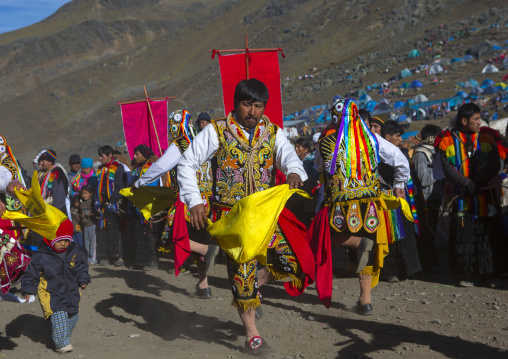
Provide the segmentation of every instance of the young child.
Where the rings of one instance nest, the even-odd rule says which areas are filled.
[[[80,223],[80,215],[79,210],[80,200],[79,196],[77,196],[72,199],[71,216],[73,227],[73,239],[77,244],[79,248],[83,249],[83,238],[82,229]]]
[[[92,205],[93,185],[85,185],[81,188],[80,192],[82,200],[79,206],[80,216],[80,223],[83,235],[84,247],[88,257],[88,261],[90,265],[96,265],[96,234],[95,230],[96,228],[92,209]]]
[[[88,270],[88,264],[83,253],[72,240],[73,226],[71,220],[65,219],[60,225],[53,240],[44,239],[45,245],[40,246],[39,251],[35,253],[21,280],[21,294],[28,300],[31,295],[38,295],[45,319],[50,319],[52,326],[52,337],[58,353],[66,353],[73,350],[70,340],[71,334],[77,322],[79,316],[78,312],[80,299],[80,288],[85,289],[90,281]]]

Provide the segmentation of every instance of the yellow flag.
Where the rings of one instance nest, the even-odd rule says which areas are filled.
[[[216,240],[223,250],[234,260],[238,263],[245,263],[255,258],[259,260],[261,264],[266,265],[266,251],[269,243],[274,233],[278,218],[290,196],[295,193],[307,198],[312,198],[305,192],[298,189],[289,190],[289,185],[285,184],[252,194],[242,199],[235,204],[228,214],[224,216],[218,221],[210,225],[207,229],[212,237]]]
[[[408,203],[405,199],[386,194],[382,192],[380,197],[384,202],[386,206],[385,210],[391,210],[396,209],[400,207],[405,216],[409,221],[414,222],[414,219],[412,215],[410,207]]]
[[[19,211],[6,211],[2,216],[3,219],[13,220],[34,231],[44,237],[51,240],[55,238],[57,229],[60,225],[67,217],[65,214],[58,209],[45,203],[42,197],[40,187],[38,181],[37,171],[33,173],[32,182],[32,188],[26,191],[22,190],[14,190],[17,197],[23,205],[32,216],[27,215]]]
[[[174,205],[176,198],[174,191],[170,188],[166,187],[144,186],[137,189],[133,192],[130,187],[120,190],[120,194],[129,199],[140,211],[145,219],[148,220],[154,215]]]

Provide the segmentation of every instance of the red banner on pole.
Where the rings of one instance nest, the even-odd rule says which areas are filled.
[[[283,117],[281,93],[280,71],[277,51],[269,52],[249,52],[247,56],[250,58],[249,69],[249,78],[254,78],[260,80],[267,86],[269,93],[269,99],[265,111],[265,115],[268,116],[273,123],[281,127],[283,123]],[[222,82],[225,116],[234,109],[234,92],[237,84],[246,78],[245,54],[235,54],[233,55],[219,55],[219,62]]]
[[[122,119],[127,147],[131,160],[134,155],[134,150],[138,145],[143,144],[149,146],[156,155],[160,157],[164,153],[160,153],[157,135],[160,142],[160,147],[163,152],[168,148],[168,104],[169,100],[166,99],[162,100],[149,100],[153,116],[153,123],[150,115],[147,100],[134,103],[125,104],[121,104]]]

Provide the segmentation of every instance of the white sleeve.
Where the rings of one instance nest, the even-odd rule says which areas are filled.
[[[199,189],[196,175],[202,164],[203,164],[215,154],[219,147],[219,141],[214,125],[209,125],[204,128],[195,138],[188,149],[183,154],[178,164],[177,177],[178,183],[180,190],[180,200],[186,204],[189,209],[199,204],[203,203]]]
[[[0,166],[0,193],[4,193],[6,192],[6,188],[11,181],[12,177],[12,173],[6,168],[2,166]]]
[[[387,164],[393,167],[395,171],[394,180],[394,188],[404,188],[406,183],[410,177],[410,170],[408,161],[404,155],[401,150],[388,141],[384,139],[379,135],[375,134],[377,140],[379,144],[379,155],[382,162]]]
[[[285,135],[283,131],[279,128],[276,135],[275,145],[276,149],[276,165],[284,174],[286,176],[293,173],[299,175],[302,181],[307,180],[307,175],[303,167],[303,163],[302,162],[297,155],[295,150]]]
[[[181,157],[180,149],[173,143],[167,149],[161,158],[160,158],[154,163],[150,167],[136,182],[135,185],[136,188],[150,184],[161,177],[167,172],[174,168],[178,163]]]

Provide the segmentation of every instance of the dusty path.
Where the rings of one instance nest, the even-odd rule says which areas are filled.
[[[358,291],[357,279],[351,278],[336,279],[332,308],[327,310],[320,304],[313,288],[298,298],[289,297],[280,284],[262,287],[264,318],[258,321],[258,328],[270,345],[278,350],[276,358],[380,358],[508,358],[508,281],[502,282],[504,290],[480,288],[459,288],[452,285],[458,278],[442,277],[441,283],[422,280],[410,280],[395,284],[381,283],[373,292],[374,316],[362,317],[350,311],[357,299]],[[239,319],[230,304],[231,299],[224,265],[218,265],[212,270],[210,280],[214,297],[210,300],[192,299],[186,295],[192,291],[197,280],[193,273],[176,278],[166,272],[170,262],[161,262],[161,269],[144,272],[111,267],[95,267],[91,269],[92,283],[82,294],[80,319],[71,339],[76,351],[65,356],[69,358],[118,358],[122,359],[157,358],[245,358],[241,351],[245,339]],[[0,303],[0,358],[55,358],[60,356],[53,352],[49,323],[42,319],[40,306],[37,301],[31,304]]]

